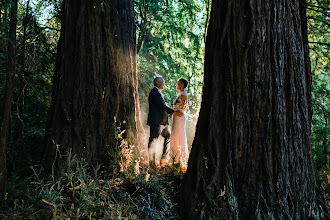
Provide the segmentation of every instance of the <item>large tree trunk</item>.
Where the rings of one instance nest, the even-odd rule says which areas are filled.
[[[302,219],[308,218],[325,219],[329,214],[319,177],[315,167],[311,150],[311,77],[309,55],[307,40],[306,3],[302,0],[277,1],[261,0],[240,1],[236,0],[214,0],[212,4],[212,9],[206,44],[205,61],[205,76],[201,109],[187,172],[183,184],[185,210],[187,219],[207,218],[222,219]]]
[[[121,126],[122,130],[126,129],[125,136],[130,143],[146,146],[144,132],[140,119],[137,86],[135,30],[133,0],[82,1],[64,0],[62,4],[62,25],[55,70],[52,100],[45,140],[46,150],[44,159],[46,163],[52,164],[59,159],[59,154],[64,155],[70,150],[75,154],[85,158],[89,162],[93,164],[99,163],[110,164],[109,154],[116,146],[115,131],[117,126]]]
[[[14,81],[15,65],[16,51],[15,53],[16,45],[16,38],[17,16],[17,0],[11,1],[11,13],[9,34],[8,47],[7,51],[8,55],[7,68],[6,83],[4,95],[1,119],[0,136],[0,201],[3,201],[5,193],[6,185],[7,172],[6,161],[6,152],[8,144],[8,137],[10,125],[10,119],[11,107],[13,96]]]

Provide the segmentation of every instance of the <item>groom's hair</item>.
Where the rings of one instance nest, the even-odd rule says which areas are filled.
[[[154,86],[156,86],[157,87],[161,79],[162,80],[164,79],[161,77],[158,77],[154,78],[154,82],[153,80]]]
[[[187,87],[189,83],[188,80],[187,80],[184,78],[180,78],[179,81],[184,84],[184,88],[186,88]]]

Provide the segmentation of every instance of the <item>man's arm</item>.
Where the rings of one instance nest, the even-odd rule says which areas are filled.
[[[175,111],[171,108],[170,108],[166,105],[164,100],[159,92],[156,91],[150,94],[151,95],[150,99],[152,103],[153,103],[163,110],[167,112],[169,114],[173,114],[174,112]]]

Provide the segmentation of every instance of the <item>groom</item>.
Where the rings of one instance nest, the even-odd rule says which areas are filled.
[[[163,165],[167,164],[169,159],[170,144],[170,130],[168,120],[168,114],[174,115],[182,117],[183,113],[179,110],[175,111],[171,108],[168,107],[165,103],[164,97],[161,92],[164,88],[165,84],[165,80],[161,77],[156,77],[154,80],[154,88],[150,91],[149,96],[149,109],[147,125],[151,126],[150,127],[150,134],[148,146],[150,166],[155,167],[156,165],[155,156],[157,141],[160,136],[164,137],[164,144],[163,151],[160,163]]]

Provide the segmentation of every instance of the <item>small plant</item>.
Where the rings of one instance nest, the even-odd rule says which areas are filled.
[[[118,146],[119,150],[117,161],[117,168],[107,172],[100,169],[100,164],[94,167],[89,165],[85,160],[76,156],[68,152],[66,164],[57,176],[51,176],[47,179],[41,176],[43,169],[36,165],[31,165],[30,168],[32,175],[28,178],[21,179],[13,176],[10,181],[11,189],[9,190],[5,206],[1,207],[0,218],[7,219],[122,219],[179,219],[179,207],[178,203],[180,184],[182,175],[171,168],[164,170],[158,170],[158,174],[150,174],[144,169],[140,168],[140,161],[133,153],[134,146],[130,145],[123,139],[118,139]]]

